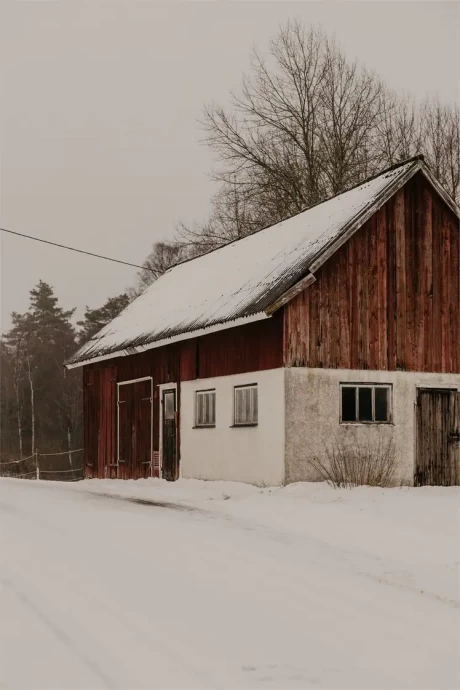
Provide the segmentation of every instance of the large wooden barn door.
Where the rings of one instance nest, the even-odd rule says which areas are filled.
[[[428,485],[458,485],[460,481],[460,393],[454,390],[440,389],[419,389],[417,396],[417,416],[416,463],[414,480],[415,486]]]
[[[177,436],[178,422],[177,399],[177,388],[165,388],[162,390],[160,411],[161,417],[161,425],[162,436],[161,453],[162,477],[170,481],[175,481],[178,477],[178,451]]]
[[[151,476],[152,468],[153,399],[152,392],[152,379],[149,378],[118,384],[118,477],[122,479],[137,479]]]

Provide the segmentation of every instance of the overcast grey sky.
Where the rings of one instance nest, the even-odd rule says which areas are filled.
[[[307,25],[320,24],[339,39],[349,56],[363,60],[393,86],[420,96],[437,93],[442,99],[460,101],[460,4],[456,2],[268,2],[220,1],[190,2],[67,0],[0,0],[2,87],[1,109],[2,140],[0,217],[3,227],[141,264],[154,241],[171,238],[176,222],[205,218],[213,186],[207,177],[213,163],[209,152],[199,142],[198,120],[203,104],[211,100],[226,101],[230,88],[237,88],[253,44],[264,50],[270,36],[289,18],[300,17]],[[29,291],[40,278],[52,284],[64,308],[76,306],[80,317],[86,304],[95,307],[135,282],[136,270],[1,234],[1,309],[2,329],[9,325],[9,312],[26,310]]]

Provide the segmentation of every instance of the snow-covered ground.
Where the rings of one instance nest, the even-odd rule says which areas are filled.
[[[369,688],[458,688],[460,684],[460,489],[453,488],[333,490],[322,484],[300,484],[278,489],[263,489],[235,483],[185,481],[169,484],[156,479],[133,482],[98,481],[64,484],[4,479],[0,481],[0,689],[143,688]]]

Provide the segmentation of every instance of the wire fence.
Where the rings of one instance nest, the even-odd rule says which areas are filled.
[[[83,448],[51,453],[41,453],[37,450],[31,455],[24,458],[0,462],[0,477],[7,477],[32,480],[63,481],[81,481],[84,477],[84,471],[83,466],[79,467],[72,467],[72,456],[77,453],[81,453]],[[40,461],[43,458],[61,457],[68,456],[69,463],[70,467],[49,468],[49,459],[44,463]]]
[[[34,454],[18,460],[14,460],[0,463],[0,468],[4,466],[13,465],[15,465],[26,461],[30,459],[35,457],[35,452]]]

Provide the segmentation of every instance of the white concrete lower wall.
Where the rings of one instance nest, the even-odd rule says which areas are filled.
[[[415,407],[417,386],[460,387],[460,374],[439,374],[377,371],[288,368],[286,372],[286,483],[300,481],[315,481],[319,476],[309,462],[314,455],[325,457],[325,444],[344,440],[353,441],[353,435],[361,442],[393,438],[397,455],[398,468],[395,483],[412,484],[415,464]],[[393,424],[340,424],[340,384],[345,382],[393,384]]]
[[[263,486],[280,485],[284,483],[285,437],[285,368],[190,381],[181,383],[180,414],[181,476],[187,478],[240,481]],[[257,383],[258,389],[258,425],[254,427],[233,427],[233,412],[234,386]],[[216,389],[216,428],[195,428],[195,391]]]

